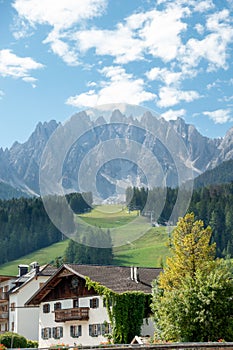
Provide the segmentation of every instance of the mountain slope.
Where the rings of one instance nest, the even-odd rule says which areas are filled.
[[[104,123],[104,116],[100,116],[94,120],[84,112],[79,113],[71,118],[77,119],[76,126],[80,127],[78,123],[83,123],[88,131],[75,141],[67,154],[63,166],[61,181],[66,192],[80,191],[77,181],[77,176],[82,161],[88,152],[95,148],[96,152],[87,168],[87,173],[91,171],[91,161],[97,161],[100,166],[96,175],[96,183],[102,199],[116,198],[116,189],[122,186],[122,192],[124,194],[126,183],[147,186],[146,177],[155,176],[155,172],[152,168],[151,158],[148,152],[140,151],[137,156],[143,163],[143,169],[128,158],[131,151],[130,146],[133,142],[142,145],[143,149],[148,149],[158,161],[160,168],[160,177],[155,178],[154,184],[159,186],[164,179],[167,186],[175,187],[178,183],[179,170],[185,181],[188,179],[185,174],[186,169],[192,169],[195,177],[225,161],[233,158],[233,127],[223,139],[211,139],[200,134],[194,126],[187,124],[180,118],[174,121],[169,121],[152,116],[150,112],[146,112],[138,118],[124,115],[118,110],[113,110],[110,119],[110,123]],[[60,124],[53,120],[47,123],[39,123],[35,130],[26,142],[22,144],[15,142],[11,148],[4,150],[0,149],[0,180],[16,188],[31,194],[40,194],[39,181],[39,166],[44,148],[50,137]],[[116,149],[121,146],[125,153],[125,159],[117,159],[116,150],[109,148],[107,154],[103,152],[102,145],[109,140],[115,140]],[[180,150],[177,139],[182,140],[185,151]],[[75,135],[76,129],[69,131]],[[180,167],[177,171],[177,161]],[[111,160],[106,162],[106,158]]]
[[[233,182],[233,160],[231,159],[232,160],[225,161],[219,165],[212,169],[207,171],[195,178],[194,183],[194,187],[195,189],[208,186],[214,184],[220,184]]]
[[[4,183],[5,182],[0,182],[0,199],[9,199],[13,198],[28,197],[28,195],[27,193],[13,187],[8,184]]]

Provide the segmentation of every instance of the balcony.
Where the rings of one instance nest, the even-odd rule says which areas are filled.
[[[55,310],[55,322],[64,322],[74,320],[88,320],[89,318],[89,308],[87,307],[80,307],[76,308],[64,309]]]
[[[8,312],[4,312],[0,311],[0,321],[3,321],[8,320]]]
[[[9,296],[7,292],[1,292],[0,295],[0,303],[4,302],[9,300]]]

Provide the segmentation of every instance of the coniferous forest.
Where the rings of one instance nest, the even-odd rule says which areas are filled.
[[[63,235],[53,224],[50,220],[44,208],[43,203],[41,198],[18,198],[20,199],[0,200],[0,264],[14,260],[22,256],[44,247],[48,246],[63,239]],[[212,242],[216,242],[217,246],[217,257],[233,257],[233,183],[229,184],[213,185],[193,190],[192,197],[188,211],[195,213],[195,219],[199,219],[203,220],[205,226],[211,225],[212,231]],[[82,241],[78,243],[71,241],[65,254],[67,262],[108,264],[112,264],[112,248],[106,249],[101,249],[101,255],[99,251],[101,248],[95,248],[85,242],[86,237],[82,237]],[[126,192],[126,197],[131,198],[128,204],[129,209],[134,209],[141,210],[143,216],[149,213],[155,211],[161,198],[161,188],[155,188],[151,190],[143,188],[128,188]],[[162,225],[166,225],[168,221],[177,198],[178,188],[167,188],[165,204],[157,222]],[[67,200],[75,213],[83,213],[91,208],[83,199],[81,194],[76,193],[67,196]],[[99,230],[96,239],[102,240],[104,234],[104,240],[110,241],[110,234]],[[89,232],[88,239],[92,239],[92,233]],[[89,194],[89,203],[91,203],[91,194]]]
[[[195,219],[199,219],[203,220],[205,226],[210,225],[213,232],[211,240],[217,244],[217,257],[233,257],[233,182],[229,184],[213,185],[193,190],[192,196],[188,211],[195,213]],[[143,215],[156,211],[156,203],[159,203],[161,196],[161,189],[159,188],[148,191],[146,188],[128,188],[126,193],[131,200],[128,203],[129,209],[134,209],[141,210]],[[177,198],[178,189],[167,188],[165,205],[158,220],[158,224],[166,225],[169,220],[171,213]]]
[[[22,198],[24,197],[18,199],[0,200],[0,264],[10,261],[39,249],[50,245],[63,239],[62,233],[53,225],[46,212],[41,198]],[[82,213],[89,209],[90,207],[83,199],[82,195],[78,193],[67,195],[67,200],[71,207],[75,213]]]

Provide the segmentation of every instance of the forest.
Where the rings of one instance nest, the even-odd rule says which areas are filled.
[[[43,203],[41,198],[22,198],[16,199],[0,200],[0,264],[11,261],[39,249],[50,245],[61,240],[65,238],[60,231],[56,228],[50,220],[44,208]],[[189,205],[188,212],[194,212],[195,219],[202,219],[206,228],[209,224],[212,229],[212,233],[211,242],[216,242],[217,247],[216,252],[218,257],[233,257],[233,183],[228,184],[213,185],[193,190],[192,197]],[[110,233],[97,228],[84,234],[75,242],[71,241],[65,254],[66,262],[87,263],[111,264],[113,256],[112,252],[112,248],[104,249],[92,247],[86,240],[107,241],[110,248],[111,244]],[[126,189],[126,196],[129,210],[139,209],[149,219],[161,209],[161,199],[164,195],[162,188],[155,188],[151,190],[135,187]],[[178,188],[166,188],[165,204],[159,216],[158,221],[159,225],[165,225],[168,223],[172,210],[177,199]],[[92,198],[91,193],[86,194],[84,198],[88,198],[88,205],[81,194],[75,193],[67,196],[67,200],[75,214],[83,213],[90,210],[90,203],[92,203]],[[188,190],[183,189],[184,193]]]
[[[189,205],[188,212],[192,212],[195,214],[195,218],[203,220],[205,227],[210,226],[213,232],[211,239],[212,242],[216,242],[217,248],[216,253],[218,257],[233,257],[233,251],[233,183],[228,184],[212,185],[194,190]],[[142,188],[140,189],[135,187],[126,189],[126,197],[128,204],[130,210],[136,209],[141,211],[143,215],[153,214],[160,205],[160,201],[162,196],[162,192],[161,188],[156,188],[152,190]],[[166,188],[166,194],[165,205],[158,219],[158,224],[166,225],[169,220],[173,208],[177,199],[178,189],[176,188]],[[188,190],[184,189],[184,198]]]
[[[63,239],[64,238],[62,234],[53,224],[49,218],[44,208],[43,202],[41,198],[26,198],[22,197],[8,200],[0,200],[0,264],[10,261],[39,249],[50,245]],[[81,194],[77,193],[73,194],[67,195],[67,200],[71,207],[75,213],[82,213],[90,209],[90,205],[85,202]],[[91,195],[87,194],[89,204],[91,201]]]

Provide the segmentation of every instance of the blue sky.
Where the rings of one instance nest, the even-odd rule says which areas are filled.
[[[0,0],[0,109],[1,113],[0,144],[3,148],[11,146],[14,141],[25,142],[39,121],[48,121],[52,119],[63,122],[76,112],[90,107],[107,103],[127,103],[145,106],[154,110],[168,120],[182,117],[187,122],[195,125],[201,133],[210,137],[222,137],[233,124],[233,15],[233,0],[160,0],[154,1],[142,0]]]

